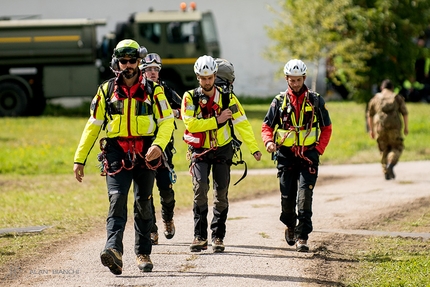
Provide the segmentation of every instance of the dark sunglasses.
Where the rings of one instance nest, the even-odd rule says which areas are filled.
[[[127,59],[122,58],[120,59],[119,60],[120,63],[125,65],[125,64],[129,63],[131,64],[135,64],[137,62],[137,58],[132,58],[127,60]]]

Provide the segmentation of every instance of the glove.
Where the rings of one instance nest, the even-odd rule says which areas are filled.
[[[148,161],[148,162],[156,159],[160,157],[162,153],[162,149],[158,146],[156,145],[152,145],[148,150],[145,156],[146,161]]]

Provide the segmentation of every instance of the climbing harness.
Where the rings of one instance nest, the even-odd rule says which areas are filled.
[[[144,145],[144,140],[141,138],[116,138],[111,140],[116,140],[118,144],[126,154],[126,158],[121,160],[121,166],[115,171],[109,173],[110,164],[106,157],[106,150],[108,143],[108,138],[102,138],[99,142],[101,152],[97,156],[99,163],[100,175],[103,176],[109,175],[110,176],[117,174],[123,170],[130,170],[141,163],[140,158],[144,161],[147,168],[151,170],[155,170],[162,165],[162,157],[158,158],[158,160],[155,165],[151,164],[156,160],[150,162],[146,160],[144,155],[142,153]],[[126,162],[130,162],[130,165],[127,165]]]
[[[316,172],[315,168],[312,166],[313,162],[309,158],[304,155],[305,147],[306,140],[311,133],[314,123],[315,109],[318,109],[318,95],[313,95],[314,101],[313,105],[309,99],[309,94],[310,93],[306,92],[301,108],[299,112],[299,121],[297,122],[295,117],[291,115],[292,109],[289,99],[288,95],[286,93],[284,101],[287,101],[286,107],[283,110],[281,107],[281,121],[286,131],[277,144],[277,153],[279,149],[284,143],[290,134],[294,133],[294,141],[290,148],[294,152],[295,156],[304,159],[309,165],[309,172],[314,175]],[[310,117],[308,117],[307,122],[304,122],[305,118],[305,108],[307,103],[311,108]],[[316,140],[319,138],[317,133],[318,127],[316,127],[315,136]],[[276,161],[278,155],[276,154],[271,158]],[[291,124],[286,123],[289,118],[291,120]],[[303,139],[300,144],[299,140],[301,135]],[[318,141],[316,141],[312,144],[318,144]],[[303,134],[302,130],[305,130],[305,133]],[[318,118],[316,123],[318,125]]]

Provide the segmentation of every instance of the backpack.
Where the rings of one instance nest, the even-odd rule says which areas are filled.
[[[399,120],[398,117],[398,112],[400,104],[399,101],[398,94],[393,97],[383,95],[385,94],[379,93],[379,99],[378,104],[380,105],[378,115],[381,126],[385,128],[394,128],[398,127]]]

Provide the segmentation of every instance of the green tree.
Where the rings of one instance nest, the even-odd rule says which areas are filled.
[[[370,99],[372,85],[378,84],[385,78],[390,78],[398,82],[414,73],[413,64],[418,52],[418,48],[414,43],[412,39],[424,31],[430,21],[430,1],[426,0],[376,0],[315,0],[310,2],[305,0],[285,0],[280,2],[281,10],[273,9],[277,16],[273,27],[266,27],[269,38],[273,39],[274,44],[270,46],[266,55],[269,59],[278,62],[290,58],[300,58],[317,66],[318,60],[327,59],[327,77],[336,84],[344,84],[354,98],[361,101]]]

